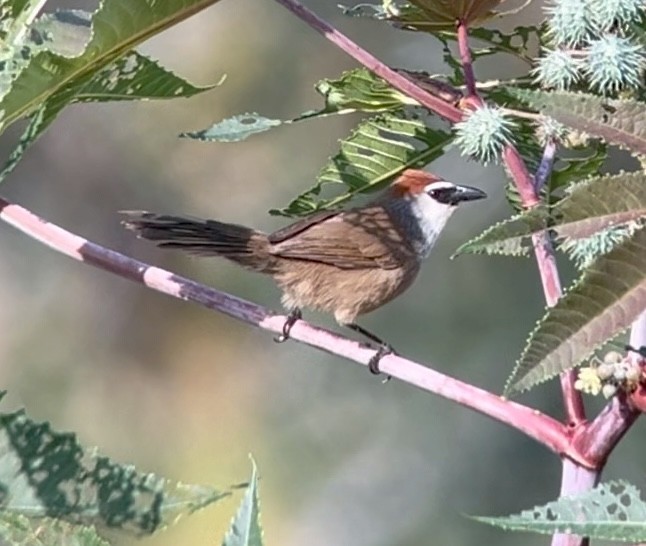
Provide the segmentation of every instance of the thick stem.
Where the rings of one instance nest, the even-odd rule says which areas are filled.
[[[533,246],[547,305],[551,307],[556,304],[561,295],[562,291],[556,260],[552,243],[547,232],[543,232],[532,235]],[[560,379],[566,418],[569,426],[575,428],[585,421],[585,410],[581,394],[574,387],[577,375],[575,370],[570,370],[561,374]]]
[[[295,0],[275,0],[321,34],[364,66],[410,97],[416,100],[422,105],[451,122],[456,122],[462,120],[462,112],[451,104],[429,93],[404,76],[391,69],[385,64],[352,41],[347,37],[318,16]]]
[[[61,253],[176,298],[194,302],[265,330],[281,333],[286,318],[260,306],[130,258],[86,240],[38,217],[22,207],[12,204],[0,198],[0,218],[21,231]],[[380,369],[384,373],[481,413],[521,431],[558,454],[569,457],[584,465],[589,464],[570,449],[567,430],[557,421],[531,408],[515,403],[396,355],[387,355],[380,362]],[[375,353],[374,349],[368,348],[357,342],[299,320],[290,331],[290,338],[335,355],[366,365]]]
[[[594,470],[583,467],[565,458],[562,463],[562,479],[559,497],[570,496],[586,492],[597,485],[600,473],[600,470]],[[551,546],[588,546],[589,539],[569,534],[557,534],[552,537]]]

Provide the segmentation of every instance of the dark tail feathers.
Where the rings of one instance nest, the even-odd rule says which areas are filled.
[[[269,244],[266,234],[244,226],[219,222],[214,220],[204,220],[178,216],[164,215],[139,211],[123,211],[127,217],[122,223],[129,229],[136,232],[139,237],[156,242],[160,247],[180,249],[203,256],[221,256],[252,270],[260,272],[271,272],[271,256],[268,250]]]

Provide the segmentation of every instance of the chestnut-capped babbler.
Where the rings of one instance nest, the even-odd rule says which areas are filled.
[[[217,221],[145,212],[128,212],[124,224],[143,238],[155,241],[160,247],[181,249],[199,255],[224,257],[250,270],[271,275],[283,292],[282,302],[290,314],[277,341],[285,341],[293,324],[300,318],[302,307],[325,311],[333,314],[337,322],[358,332],[380,345],[370,364],[370,370],[377,374],[379,359],[393,350],[380,339],[356,323],[357,317],[380,307],[401,294],[414,282],[423,259],[427,258],[436,240],[459,203],[485,198],[487,194],[476,188],[454,184],[424,171],[408,168],[388,188],[366,205],[343,211],[324,211],[315,213],[273,233],[269,234],[244,226]]]

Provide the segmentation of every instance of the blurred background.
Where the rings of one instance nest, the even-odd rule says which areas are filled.
[[[268,546],[382,546],[506,544],[547,544],[548,537],[507,535],[467,519],[462,515],[502,515],[551,500],[559,493],[560,460],[522,435],[477,414],[396,381],[384,385],[362,367],[294,343],[275,345],[269,334],[191,304],[176,300],[61,256],[2,223],[0,227],[0,328],[1,386],[9,391],[2,409],[25,407],[34,419],[50,421],[55,429],[77,431],[80,441],[121,462],[177,480],[225,487],[249,479],[251,452],[259,464],[263,525]],[[4,185],[1,193],[40,215],[91,240],[277,310],[280,296],[271,281],[219,260],[198,259],[154,248],[120,228],[118,210],[138,209],[206,216],[272,230],[286,221],[266,214],[312,184],[315,175],[360,117],[342,116],[288,126],[233,144],[207,144],[176,138],[181,131],[200,129],[236,113],[258,112],[269,117],[288,118],[322,105],[312,86],[357,65],[276,3],[258,0],[222,1],[145,44],[141,50],[196,83],[211,84],[227,74],[225,85],[190,100],[74,106],[66,110]],[[414,287],[398,300],[365,318],[362,324],[390,341],[403,355],[498,393],[544,305],[534,260],[465,256],[450,262],[449,257],[461,243],[510,213],[503,196],[504,173],[499,166],[484,168],[453,151],[429,168],[452,181],[485,188],[491,198],[457,212]],[[428,36],[394,30],[379,23],[343,17],[332,1],[312,0],[303,2],[391,66],[443,72],[440,43]],[[241,495],[204,510],[142,543],[151,545],[219,544]],[[624,477],[642,485],[643,425],[639,422],[615,453],[604,477]],[[559,418],[562,414],[557,384],[553,381],[521,399]],[[479,80],[509,77],[527,68],[506,57],[476,64]],[[540,18],[540,2],[500,22],[503,28],[535,23]],[[11,151],[20,128],[14,129],[0,145],[4,158]],[[52,2],[52,7],[94,7],[90,2]],[[335,327],[330,317],[308,314],[314,323]],[[572,280],[573,270],[563,263],[564,282]]]

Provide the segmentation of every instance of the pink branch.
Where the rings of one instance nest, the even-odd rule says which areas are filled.
[[[354,58],[361,64],[382,78],[396,88],[437,114],[452,122],[456,122],[462,120],[462,112],[451,104],[427,92],[405,77],[390,68],[378,59],[360,47],[310,10],[294,0],[275,0],[341,49]]]
[[[459,20],[457,22],[457,39],[458,45],[468,96],[479,99],[476,86],[476,81],[471,54],[468,42],[468,30],[465,21]]]
[[[567,459],[563,460],[561,488],[559,497],[569,496],[584,493],[597,485],[599,477],[599,471],[584,468]],[[589,539],[570,534],[557,534],[552,537],[551,546],[589,546]]]
[[[40,218],[22,207],[9,203],[0,197],[0,218],[14,227],[59,252],[78,260],[144,285],[155,290],[180,299],[193,302],[268,331],[280,333],[286,318],[258,305],[200,284],[167,271],[135,260],[86,240]],[[558,454],[569,457],[581,465],[589,465],[577,452],[571,450],[566,428],[557,421],[531,408],[515,403],[396,355],[389,355],[380,360],[380,367],[384,373],[481,413],[521,431]],[[374,354],[374,350],[330,331],[313,326],[301,320],[296,322],[290,333],[290,338],[335,355],[366,365]]]

